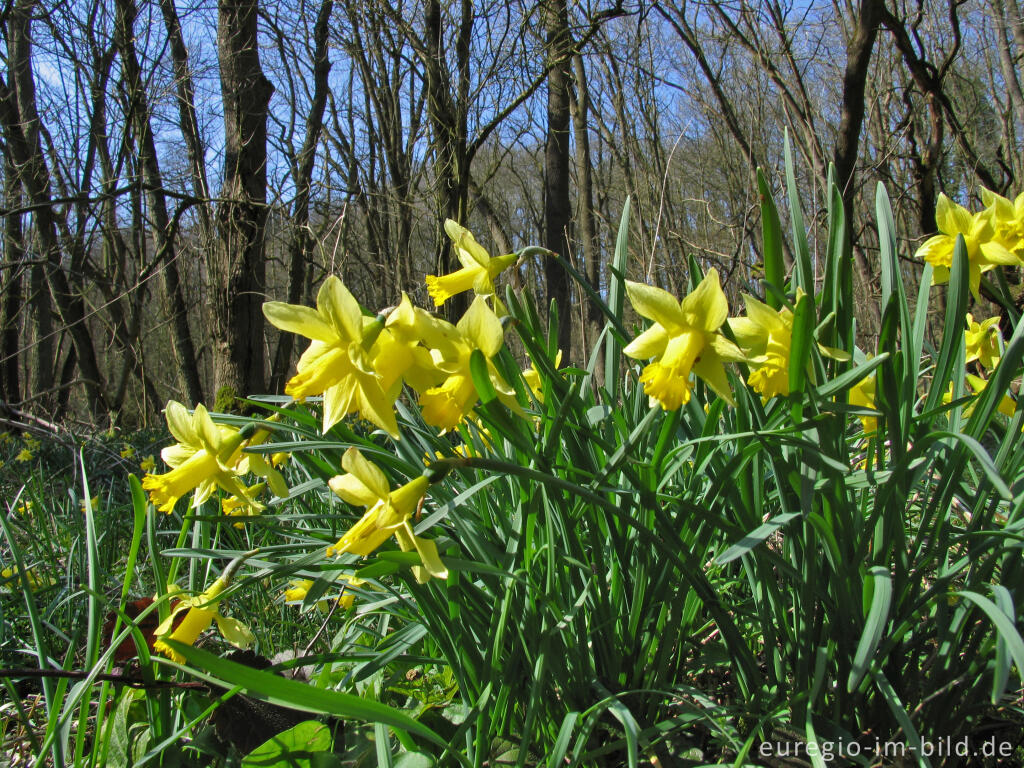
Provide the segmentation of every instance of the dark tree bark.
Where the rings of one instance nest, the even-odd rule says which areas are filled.
[[[23,276],[26,268],[22,263],[26,257],[22,247],[23,231],[20,212],[13,212],[4,217],[3,245],[4,263],[0,272],[0,370],[0,401],[15,405],[20,404],[21,398],[20,373],[20,326],[23,322]],[[5,155],[4,174],[4,204],[10,209],[19,209],[20,190],[16,170],[12,162]]]
[[[263,74],[260,62],[258,42],[258,0],[219,0],[218,47],[225,132],[224,176],[216,223],[218,236],[213,294],[214,385],[217,392],[241,396],[265,391],[264,320],[262,313],[265,285],[264,241],[266,220],[267,111],[273,87]]]
[[[570,258],[572,212],[569,187],[572,160],[570,150],[570,95],[569,91],[571,42],[565,0],[548,0],[545,6],[546,50],[548,58],[547,99],[547,126],[544,187],[545,191],[544,246],[566,259]],[[554,304],[559,311],[558,343],[566,361],[573,361],[572,336],[573,319],[569,276],[563,267],[553,259],[544,263],[548,305]]]

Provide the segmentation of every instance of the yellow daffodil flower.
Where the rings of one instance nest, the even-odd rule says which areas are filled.
[[[447,376],[444,371],[439,370],[430,349],[451,349],[459,337],[459,331],[454,325],[413,305],[407,294],[403,292],[401,302],[387,317],[385,331],[375,349],[374,366],[376,370],[388,373],[392,380],[400,378],[420,394],[444,381]]]
[[[932,284],[941,284],[949,281],[955,243],[958,233],[964,237],[969,263],[969,285],[973,296],[978,299],[981,274],[999,265],[1017,265],[1022,262],[1001,243],[995,240],[994,214],[991,208],[972,215],[968,210],[952,201],[945,194],[940,194],[936,210],[936,223],[941,233],[928,239],[918,250],[916,256],[934,265]]]
[[[396,440],[399,436],[394,410],[398,386],[386,393],[380,378],[371,365],[373,345],[382,328],[381,322],[363,316],[358,303],[339,278],[332,275],[324,282],[318,294],[316,309],[279,302],[264,302],[263,311],[268,321],[279,329],[307,337],[312,341],[299,360],[296,375],[286,384],[285,393],[299,400],[322,394],[324,398],[323,428],[325,432],[349,414],[354,413],[386,431]]]
[[[342,465],[347,474],[335,476],[328,482],[332,491],[348,503],[367,508],[366,514],[335,544],[327,549],[328,557],[348,553],[363,556],[369,555],[393,535],[403,551],[416,551],[424,565],[414,567],[413,572],[419,583],[425,583],[430,577],[447,578],[448,572],[439,557],[435,543],[415,535],[409,520],[419,503],[425,496],[430,481],[424,476],[418,477],[391,492],[386,477],[381,470],[362,456],[358,449],[351,447],[343,454]]]
[[[981,366],[988,370],[994,369],[998,363],[1001,355],[1002,339],[998,316],[991,317],[979,323],[975,322],[972,314],[968,313],[967,318],[968,329],[964,332],[965,338],[966,364],[977,360]]]
[[[1020,194],[1012,201],[985,188],[981,188],[981,196],[983,204],[988,209],[992,210],[994,230],[994,238],[1012,252],[1024,260],[1024,193]]]
[[[451,296],[473,289],[478,296],[492,296],[495,292],[493,280],[502,271],[516,262],[515,253],[492,258],[468,230],[449,218],[445,223],[445,232],[453,243],[455,252],[462,266],[458,271],[443,276],[427,275],[426,280],[429,293],[437,306],[441,306]]]
[[[1015,415],[1016,405],[1015,399],[1008,393],[1004,393],[997,406],[997,411],[1010,419]],[[966,377],[969,384],[977,397],[980,397],[989,384],[989,380],[968,373]],[[964,410],[964,416],[970,416],[974,408],[974,403]],[[1024,426],[1022,426],[1022,432],[1024,432]]]
[[[729,404],[734,403],[723,364],[746,359],[737,346],[723,337],[718,331],[727,318],[728,306],[715,269],[711,269],[694,291],[680,301],[662,289],[630,281],[626,282],[627,294],[635,310],[655,323],[638,336],[622,351],[633,359],[657,358],[645,367],[640,378],[646,393],[665,410],[676,410],[691,399],[690,373],[695,373]]]
[[[166,619],[156,629],[154,634],[157,638],[153,649],[178,663],[184,663],[184,657],[166,644],[165,640],[170,639],[188,645],[194,645],[200,635],[215,622],[221,634],[230,644],[242,649],[247,648],[254,640],[253,634],[246,625],[236,619],[224,616],[220,611],[221,595],[230,584],[234,574],[245,559],[255,554],[257,549],[234,560],[227,566],[221,576],[213,582],[208,589],[198,596],[179,601]],[[178,622],[178,616],[183,613],[184,617]]]
[[[506,406],[515,411],[519,410],[514,391],[504,381],[491,360],[499,351],[504,343],[501,322],[482,297],[478,296],[456,326],[457,336],[443,339],[442,345],[430,351],[436,368],[445,376],[443,383],[425,390],[419,398],[423,417],[427,423],[446,431],[457,426],[476,404],[478,396],[471,374],[471,357],[474,350],[480,350],[487,362],[489,378],[499,398]]]
[[[794,315],[788,307],[783,307],[777,311],[749,295],[744,295],[747,316],[739,318],[731,318],[727,321],[739,346],[755,368],[748,377],[748,384],[761,395],[764,402],[774,396],[785,396],[789,394],[789,371]],[[841,360],[849,359],[849,355],[842,351],[818,344],[819,349],[825,356]],[[804,294],[802,289],[798,289],[797,302]]]
[[[145,457],[139,464],[140,470],[147,473],[151,473],[155,470],[156,466],[155,460],[152,454]]]
[[[94,512],[98,510],[100,503],[100,499],[98,495],[94,495],[88,500],[88,505]],[[84,514],[87,509],[87,503],[85,499],[80,499],[79,502],[80,511]]]
[[[17,566],[8,566],[0,570],[0,577],[4,580],[16,580],[19,585],[31,592],[35,592],[52,586],[56,584],[56,580],[49,576],[40,574],[36,568],[29,567],[23,575],[19,574]]]
[[[130,458],[134,457],[136,451],[134,447],[129,444],[125,444],[120,453],[121,458]]]
[[[530,367],[522,371],[522,374],[524,379],[537,402],[543,404],[544,400],[540,373],[532,361]],[[556,370],[560,366],[562,358],[562,350],[558,349],[556,354],[555,361],[555,366]]]
[[[208,499],[217,487],[255,504],[244,485],[237,478],[243,440],[237,429],[214,423],[203,405],[197,405],[191,416],[182,404],[170,400],[165,411],[169,429],[178,443],[163,449],[161,455],[166,464],[173,468],[170,472],[159,475],[148,474],[143,479],[143,488],[149,491],[151,502],[161,511],[170,514],[179,498],[194,490],[192,506],[198,506]]]
[[[25,463],[33,460],[34,454],[28,448],[24,448],[15,456],[15,460],[19,462]]]
[[[254,504],[248,499],[235,496],[227,496],[221,502],[223,512],[226,516],[239,517],[252,517],[260,515],[263,507],[259,504]],[[250,499],[256,499],[266,487],[266,483],[259,483],[247,489]],[[235,528],[240,529],[244,528],[244,523],[240,521],[233,524]]]
[[[336,599],[337,604],[346,611],[353,606],[356,595],[348,586],[358,587],[366,583],[353,575],[343,574],[338,578],[346,583],[342,585],[342,592]],[[289,603],[302,603],[315,582],[310,579],[291,579],[289,588],[284,591],[285,601]],[[317,608],[322,611],[329,608],[329,599],[322,599],[317,602]]]
[[[848,401],[850,405],[871,409],[875,409],[876,377],[873,373],[860,381],[849,390]],[[872,415],[859,416],[866,437],[872,435],[877,429],[877,417]]]

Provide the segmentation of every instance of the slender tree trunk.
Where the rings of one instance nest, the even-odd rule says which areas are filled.
[[[34,205],[33,217],[40,249],[45,259],[45,276],[63,325],[71,335],[82,380],[86,389],[88,404],[94,417],[101,418],[107,414],[105,387],[86,319],[82,294],[73,291],[63,270],[62,255],[50,190],[50,179],[38,131],[39,122],[31,63],[31,22],[36,0],[19,0],[11,10],[8,22],[8,60],[10,85],[0,78],[0,122],[12,161],[19,171],[19,180],[29,200]],[[50,366],[35,372],[35,376],[45,376],[51,383],[54,367],[52,359],[39,361]],[[42,339],[48,341],[51,334],[45,333]]]
[[[265,390],[264,319],[262,314],[265,286],[264,242],[266,219],[267,112],[273,87],[264,75],[260,63],[258,41],[258,0],[219,0],[218,46],[225,131],[225,157],[221,201],[217,207],[217,260],[213,291],[214,385],[220,401],[222,393],[235,396],[261,393]]]
[[[160,0],[160,6],[166,29],[174,74],[179,114],[179,125],[186,148],[192,180],[193,194],[201,201],[196,207],[200,222],[201,236],[204,241],[211,242],[213,228],[211,219],[209,198],[210,194],[205,165],[205,148],[201,136],[195,106],[194,88],[189,61],[188,51],[183,38],[181,24],[173,0]]]
[[[545,8],[546,52],[549,59],[547,103],[547,131],[545,155],[545,183],[544,246],[566,259],[570,258],[570,231],[572,214],[569,185],[571,166],[570,141],[570,100],[569,96],[571,39],[569,35],[567,10],[565,0],[548,0]],[[563,267],[552,259],[544,263],[548,305],[554,304],[559,310],[558,345],[567,361],[575,361],[572,339],[573,322],[569,276]]]
[[[833,158],[836,180],[842,195],[847,229],[851,242],[856,268],[867,295],[863,305],[870,312],[872,320],[877,324],[881,318],[877,303],[869,299],[874,282],[874,274],[862,247],[857,242],[855,225],[856,179],[856,165],[859,154],[861,132],[865,110],[864,96],[873,49],[884,9],[884,0],[862,0],[856,28],[847,48],[847,62],[844,75],[839,127]]]
[[[578,212],[584,273],[594,290],[600,292],[602,280],[602,262],[595,222],[592,164],[589,129],[589,93],[587,75],[582,57],[577,52],[572,58],[574,79],[576,87],[573,102],[573,125],[575,142]],[[589,355],[603,327],[604,319],[599,307],[593,302],[587,300],[583,323],[584,330],[581,351],[582,356]],[[603,365],[598,364],[595,369],[599,385],[603,384]]]
[[[139,154],[138,162],[147,194],[154,246],[154,262],[159,265],[170,314],[173,346],[180,385],[191,403],[196,404],[204,401],[195,348],[188,320],[188,310],[181,283],[173,232],[165,198],[146,94],[142,84],[141,73],[134,44],[134,25],[137,13],[134,0],[116,0],[116,33],[117,46],[120,53],[129,102],[129,118],[133,126]]]
[[[309,206],[313,169],[323,124],[323,116],[327,99],[330,64],[327,47],[330,17],[334,6],[333,0],[322,0],[314,30],[314,91],[303,145],[294,163],[296,193],[292,217],[292,237],[289,249],[288,303],[299,304],[303,298],[311,246],[309,227]],[[272,392],[282,391],[288,373],[294,344],[294,334],[286,333],[281,335],[273,362],[270,386]]]
[[[6,269],[0,272],[0,339],[0,400],[10,404],[19,404],[21,400],[20,373],[20,327],[23,322],[23,274],[26,268],[21,265],[24,259],[23,236],[21,213],[13,212],[4,217],[3,250]],[[16,169],[5,155],[4,176],[4,204],[10,209],[19,209],[20,191]]]

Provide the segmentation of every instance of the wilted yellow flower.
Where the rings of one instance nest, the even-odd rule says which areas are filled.
[[[426,422],[443,430],[454,429],[475,406],[478,396],[471,372],[471,360],[474,350],[480,350],[486,360],[489,379],[502,403],[514,410],[519,410],[514,391],[504,381],[491,360],[503,346],[503,331],[501,322],[482,297],[478,296],[457,324],[457,335],[444,340],[441,346],[430,351],[436,367],[445,377],[443,382],[426,390],[419,398],[423,417]]]
[[[324,398],[323,428],[325,432],[350,413],[354,413],[381,428],[397,439],[399,435],[394,408],[400,385],[385,393],[380,375],[372,368],[372,347],[383,327],[381,322],[363,316],[358,303],[339,278],[332,275],[324,282],[318,294],[316,309],[279,302],[265,302],[262,308],[268,321],[278,328],[310,338],[311,342],[299,360],[296,375],[286,384],[285,393],[299,400],[322,394]]]
[[[366,513],[336,544],[327,549],[328,556],[350,553],[361,556],[368,556],[394,534],[402,551],[417,551],[424,565],[414,567],[413,572],[419,582],[426,582],[430,577],[447,578],[448,571],[441,561],[435,543],[415,535],[409,520],[419,503],[425,496],[430,481],[424,476],[418,477],[392,492],[383,472],[362,456],[358,449],[351,447],[342,457],[342,467],[348,473],[336,476],[329,481],[329,487],[341,498],[352,505],[368,507]]]
[[[144,472],[150,473],[154,471],[156,467],[154,456],[151,454],[145,457],[139,464],[140,470]]]
[[[429,293],[437,306],[441,306],[451,296],[473,289],[478,296],[494,296],[495,290],[493,280],[502,271],[516,262],[515,253],[492,258],[468,230],[449,218],[445,223],[446,234],[452,240],[455,252],[462,266],[458,271],[443,276],[427,275],[426,282]]]
[[[990,208],[972,215],[967,209],[953,202],[945,194],[940,194],[936,210],[936,223],[941,233],[930,238],[918,249],[916,256],[934,265],[933,284],[941,284],[949,281],[955,243],[958,234],[964,237],[969,265],[969,283],[972,294],[977,300],[979,293],[981,274],[999,265],[1017,265],[1022,262],[1001,243],[995,240],[994,210]]]
[[[27,448],[23,448],[15,457],[16,461],[24,463],[27,462],[32,461],[34,457],[33,453]]]
[[[968,313],[966,317],[969,329],[965,330],[966,364],[977,360],[982,367],[989,370],[993,369],[997,365],[1001,355],[1002,339],[998,316],[989,318],[979,323],[975,322],[972,314]]]
[[[243,649],[248,647],[254,640],[253,634],[246,625],[236,619],[223,616],[220,611],[221,594],[230,583],[236,570],[246,558],[255,554],[255,550],[232,561],[208,589],[198,596],[181,600],[176,604],[168,618],[159,625],[154,633],[157,638],[153,649],[179,663],[184,663],[184,657],[166,644],[165,640],[170,639],[188,645],[194,645],[201,634],[215,621],[221,634],[230,644]],[[178,623],[175,619],[184,612],[184,618]]]
[[[630,281],[625,282],[627,293],[634,308],[641,316],[654,321],[653,325],[638,336],[622,351],[633,359],[657,358],[645,367],[640,378],[646,393],[666,410],[676,410],[691,399],[690,373],[695,373],[729,404],[734,402],[723,364],[746,359],[737,346],[723,337],[718,331],[727,318],[728,306],[715,269],[711,269],[693,292],[680,301],[662,289]]]
[[[214,423],[203,405],[197,405],[191,416],[183,405],[169,400],[165,412],[169,429],[178,443],[163,449],[161,457],[172,468],[170,472],[158,475],[148,474],[143,478],[142,487],[149,491],[151,502],[163,512],[170,514],[179,498],[194,490],[192,506],[198,506],[208,499],[218,486],[232,495],[247,499],[251,504],[257,505],[237,477],[243,439],[237,429]]]

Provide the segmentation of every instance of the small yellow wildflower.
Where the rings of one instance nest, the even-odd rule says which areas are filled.
[[[147,473],[151,473],[155,470],[156,464],[154,456],[151,454],[145,457],[139,464],[140,470]]]
[[[30,500],[26,500],[18,503],[15,509],[16,513],[23,515],[29,514],[34,508],[34,503]]]
[[[453,243],[455,252],[462,266],[459,270],[444,276],[427,275],[426,280],[428,291],[436,306],[442,306],[448,298],[471,289],[479,296],[487,297],[495,295],[494,277],[516,262],[516,254],[510,254],[492,258],[476,240],[470,231],[449,218],[445,223],[445,231]]]
[[[315,582],[310,579],[291,579],[289,588],[284,591],[285,601],[289,603],[302,603]],[[342,585],[342,592],[335,600],[345,611],[352,607],[356,595],[347,586],[357,587],[363,585],[365,581],[352,575],[343,574],[338,578],[347,583]],[[317,608],[322,611],[328,609],[331,603],[327,598],[317,601]]]
[[[362,456],[358,449],[351,447],[342,457],[342,467],[348,474],[335,476],[328,483],[333,492],[350,504],[367,507],[366,513],[338,542],[327,550],[327,557],[349,553],[361,556],[368,556],[394,534],[402,551],[416,551],[421,559],[423,566],[414,566],[413,572],[419,582],[424,583],[432,577],[447,578],[448,571],[441,561],[435,543],[415,535],[409,520],[419,503],[425,496],[430,481],[424,476],[418,477],[394,491],[390,491],[386,476],[381,470]]]
[[[635,311],[655,323],[634,339],[623,351],[629,357],[641,360],[655,358],[643,370],[640,380],[645,386],[645,392],[665,410],[675,410],[688,402],[691,396],[690,373],[696,374],[727,402],[734,404],[724,364],[746,359],[739,348],[718,332],[728,316],[728,305],[720,285],[717,270],[711,269],[694,291],[680,301],[663,289],[629,281],[625,282],[627,293]]]
[[[35,455],[28,448],[24,448],[16,455],[15,459],[16,461],[24,463],[32,461]]]

